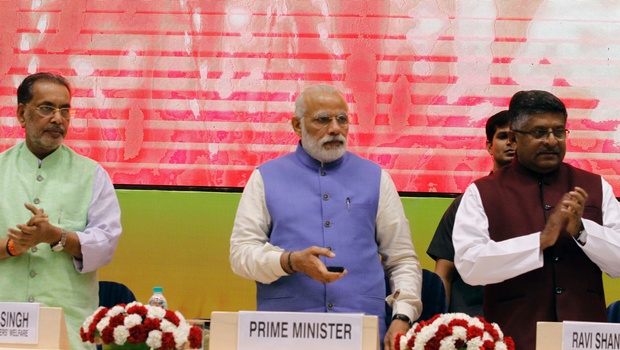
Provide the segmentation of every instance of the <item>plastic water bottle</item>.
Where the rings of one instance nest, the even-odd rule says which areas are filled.
[[[153,294],[148,301],[148,304],[152,306],[158,306],[167,309],[167,302],[164,296],[163,295],[163,288],[161,287],[154,287],[153,290]]]

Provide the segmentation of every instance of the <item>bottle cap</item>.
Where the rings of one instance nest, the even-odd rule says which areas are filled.
[[[163,291],[163,287],[154,287],[153,290],[154,293],[162,293]]]

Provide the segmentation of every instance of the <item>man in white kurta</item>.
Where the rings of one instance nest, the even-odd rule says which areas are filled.
[[[513,337],[517,350],[534,350],[536,345],[536,321],[557,322],[567,320],[597,322],[606,322],[606,305],[602,280],[602,271],[612,277],[620,277],[620,207],[609,184],[600,176],[574,167],[563,162],[566,151],[566,140],[569,132],[566,128],[567,114],[564,104],[555,96],[545,91],[519,91],[512,97],[509,108],[510,118],[510,136],[516,145],[516,155],[512,163],[470,185],[466,191],[456,215],[453,237],[455,252],[455,264],[464,281],[473,285],[484,285],[483,316],[489,321],[498,323],[505,334]]]

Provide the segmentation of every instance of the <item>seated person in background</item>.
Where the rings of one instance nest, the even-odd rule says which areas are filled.
[[[84,320],[98,308],[98,290],[97,269],[109,263],[114,253],[121,233],[120,208],[111,180],[105,170],[94,161],[77,154],[62,144],[69,127],[71,114],[71,91],[68,81],[63,77],[47,73],[38,73],[26,77],[17,90],[17,119],[25,130],[26,140],[0,154],[0,227],[8,232],[6,238],[0,238],[0,259],[0,302],[38,302],[48,307],[62,307],[65,314],[71,349],[94,347],[81,341],[79,330]]]
[[[454,265],[454,248],[452,242],[452,234],[455,216],[461,200],[462,194],[453,201],[444,214],[439,224],[427,250],[427,254],[436,261],[435,271],[441,278],[445,286],[449,312],[462,312],[474,316],[482,316],[482,306],[483,288],[479,286],[471,286],[463,282]],[[493,115],[486,121],[486,149],[493,159],[493,172],[511,162],[514,156],[514,149],[508,137],[509,129],[508,125],[509,119],[508,111],[504,110]]]
[[[386,349],[392,349],[397,333],[406,333],[412,320],[417,319],[421,312],[421,268],[412,244],[409,226],[399,196],[389,175],[376,164],[346,151],[349,123],[348,106],[342,93],[333,87],[325,85],[316,85],[304,90],[296,99],[292,127],[301,140],[295,152],[265,163],[253,172],[241,197],[231,237],[230,260],[233,271],[243,277],[257,281],[257,309],[263,311],[333,312],[363,313],[378,316],[380,332]],[[388,331],[385,322],[385,299],[393,309],[394,318]],[[331,265],[345,267],[344,272],[331,272],[326,268]],[[386,298],[385,275],[389,280],[392,293]]]
[[[456,215],[453,236],[455,252],[455,265],[465,282],[474,285],[484,285],[483,315],[488,321],[497,323],[505,334],[513,337],[517,350],[532,350],[536,348],[536,322],[541,321],[560,322],[565,320],[606,322],[606,307],[602,278],[602,271],[613,277],[620,276],[620,206],[608,182],[600,176],[574,167],[564,162],[568,131],[566,127],[567,113],[565,106],[557,97],[546,91],[518,91],[512,98],[509,105],[511,142],[515,143],[516,151],[515,160],[488,176],[477,180],[466,189]]]

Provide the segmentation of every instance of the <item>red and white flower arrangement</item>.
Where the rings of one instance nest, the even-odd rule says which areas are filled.
[[[202,331],[199,327],[190,325],[178,311],[174,312],[160,307],[142,304],[138,302],[134,302],[127,304],[119,304],[111,308],[100,307],[90,316],[84,322],[80,330],[82,341],[98,344],[115,344],[119,346],[134,344],[144,344],[152,349],[161,350],[184,349],[199,349],[202,345]]]
[[[406,335],[398,334],[395,340],[395,350],[494,350],[514,350],[515,346],[511,337],[505,337],[497,324],[487,322],[481,317],[472,317],[463,313],[449,313],[445,314],[439,314],[426,321],[422,321],[413,325]]]

